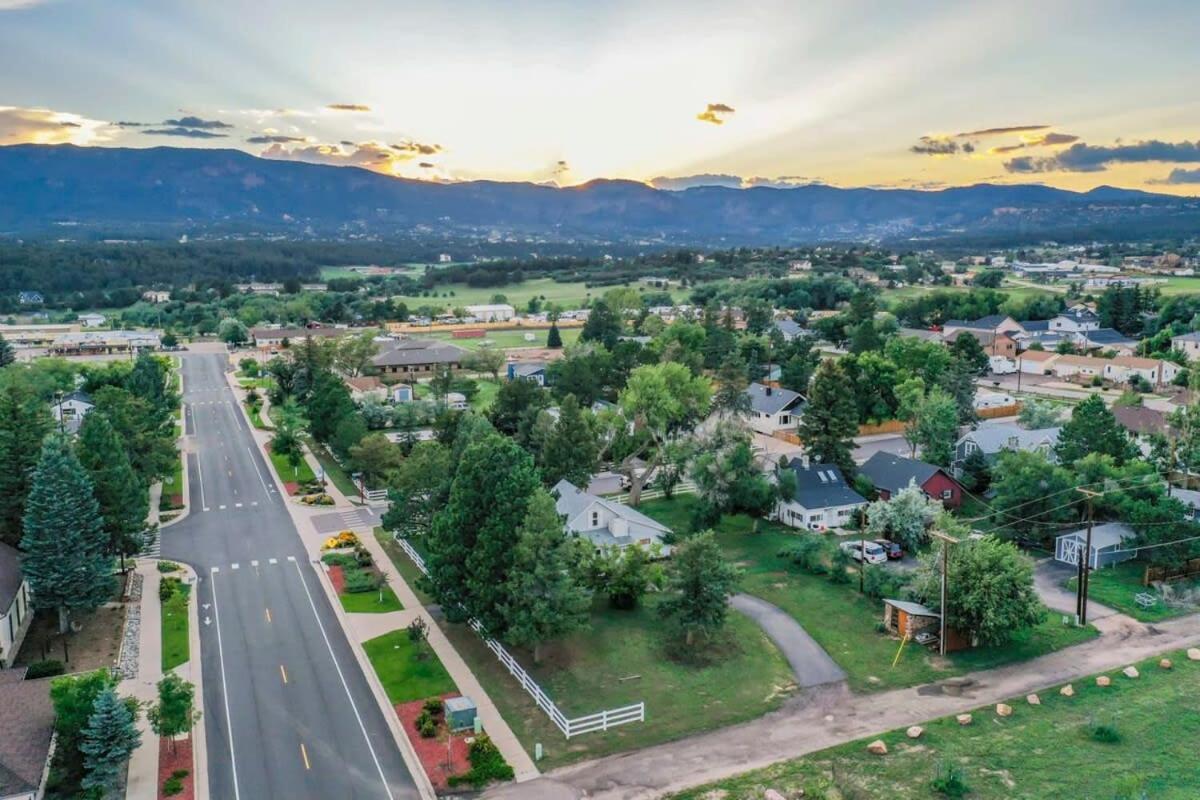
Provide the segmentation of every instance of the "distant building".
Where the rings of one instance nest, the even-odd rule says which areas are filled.
[[[44,302],[43,294],[35,291],[21,291],[18,295],[18,301],[20,305],[42,305]]]
[[[387,348],[372,358],[372,364],[384,374],[420,377],[432,376],[439,368],[448,368],[453,371],[460,371],[462,359],[470,352],[449,342],[431,339],[404,339]]]
[[[166,303],[170,301],[170,291],[149,290],[142,293],[142,299],[148,302],[156,304]]]
[[[161,341],[159,331],[150,331],[111,330],[113,331],[88,331],[65,333],[55,338],[50,346],[50,351],[56,355],[90,355],[124,353],[150,351],[160,349]]]
[[[97,313],[89,313],[87,314],[82,314],[77,317],[78,321],[86,328],[92,328],[101,327],[106,323],[107,319],[105,315]]]
[[[1172,348],[1183,352],[1189,361],[1197,360],[1200,356],[1200,332],[1192,332],[1172,337]]]
[[[372,376],[349,377],[344,380],[352,399],[358,402],[369,400],[385,401],[388,396],[388,390],[378,377]]]
[[[61,430],[74,434],[78,431],[84,417],[94,408],[94,404],[90,396],[81,391],[76,391],[63,397],[52,405],[51,411],[56,423]]]
[[[977,452],[981,453],[989,464],[993,464],[1001,452],[1008,450],[1015,451],[1038,452],[1044,454],[1051,462],[1056,461],[1054,450],[1057,444],[1060,428],[1056,427],[1042,429],[1028,430],[1013,424],[990,424],[980,426],[961,437],[956,444],[955,453],[952,467],[955,477],[960,476],[962,465],[968,457]]]
[[[515,310],[513,306],[506,304],[483,304],[481,305],[471,305],[464,307],[469,317],[473,317],[476,321],[485,322],[504,322],[512,320],[515,316]]]
[[[927,497],[940,502],[949,508],[957,508],[962,503],[962,486],[943,469],[935,465],[881,451],[876,453],[859,468],[860,473],[870,479],[881,499],[886,501],[912,483],[920,487]]]
[[[545,386],[546,372],[546,362],[512,362],[507,365],[507,376],[509,380],[532,380],[541,386]]]
[[[438,255],[438,262],[445,264],[452,263],[453,260],[450,254],[444,253]]]
[[[1100,329],[1100,320],[1097,314],[1088,309],[1084,308],[1062,313],[1049,320],[1049,330],[1054,331],[1075,333]]]
[[[307,338],[319,339],[340,337],[349,333],[349,329],[332,327],[297,328],[267,327],[258,327],[250,330],[250,336],[255,346],[259,348],[274,350],[281,348],[286,343],[293,346],[299,345]]]

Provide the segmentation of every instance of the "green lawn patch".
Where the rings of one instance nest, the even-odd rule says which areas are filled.
[[[752,533],[754,521],[745,515],[725,516],[715,530],[727,557],[743,570],[741,589],[778,606],[793,616],[847,673],[850,687],[857,691],[872,691],[917,685],[976,670],[1029,659],[1097,636],[1095,629],[1064,626],[1059,615],[1051,613],[1041,625],[1017,635],[1014,640],[1000,647],[980,648],[942,656],[909,642],[893,667],[901,641],[876,629],[882,618],[882,603],[858,594],[856,579],[845,585],[834,585],[826,577],[807,574],[777,553],[795,544],[801,534],[774,523],[759,521],[759,533]],[[674,499],[643,502],[639,510],[678,530],[686,531],[694,496],[681,496]]]
[[[422,605],[429,605],[436,602],[433,597],[423,589],[423,575],[408,556],[403,552],[390,533],[385,531],[382,527],[375,527],[374,532],[375,537],[383,547],[395,570],[415,594]],[[414,548],[421,552],[420,542],[414,542]]]
[[[406,630],[401,629],[367,641],[362,645],[392,704],[396,704],[438,696],[458,690],[455,684],[436,655],[427,644],[420,645],[420,650],[410,641]]]
[[[1200,733],[1200,695],[1194,689],[1200,676],[1197,665],[1176,652],[1172,671],[1160,669],[1155,658],[1138,665],[1142,677],[1132,681],[1114,671],[1112,687],[1097,687],[1090,677],[1074,683],[1076,697],[1061,697],[1055,689],[1040,693],[1042,706],[1029,706],[1022,697],[1008,701],[1015,711],[1010,718],[998,718],[990,707],[975,711],[975,724],[960,727],[952,716],[927,723],[921,740],[909,740],[902,729],[852,742],[672,796],[678,800],[696,800],[719,796],[727,800],[758,800],[769,787],[789,797],[839,797],[942,798],[929,786],[940,768],[955,767],[970,790],[970,800],[1007,800],[1011,798],[1094,798],[1138,800],[1142,798],[1193,798],[1200,783],[1200,760],[1195,759],[1194,744]],[[1090,729],[1100,725],[1116,728],[1118,742],[1102,742],[1090,735]],[[883,757],[866,753],[866,743],[880,737],[890,749]]]
[[[428,334],[417,334],[425,338],[432,338],[446,340],[467,349],[473,350],[486,345],[501,349],[524,348],[545,348],[549,327],[543,328],[487,329],[485,336],[477,338],[454,338],[451,332],[433,330]],[[560,327],[560,333],[564,346],[575,343],[578,339],[581,331],[581,327]],[[534,340],[526,340],[526,334],[531,334]]]
[[[1088,584],[1090,600],[1109,607],[1145,622],[1154,622],[1195,612],[1194,608],[1167,606],[1154,588],[1142,586],[1145,564],[1133,560],[1093,571]],[[1134,601],[1135,595],[1143,592],[1156,596],[1159,600],[1152,608],[1144,609]],[[1191,581],[1179,581],[1172,585],[1175,590],[1182,590],[1195,583]],[[1073,576],[1067,583],[1068,589],[1075,592],[1077,581]]]
[[[478,391],[472,398],[470,402],[471,408],[477,411],[484,412],[492,405],[500,389],[500,384],[489,379],[481,379],[477,381]]]
[[[190,651],[188,598],[191,587],[185,583],[178,583],[174,592],[167,600],[162,602],[161,639],[162,643],[161,664],[164,673],[188,661]]]
[[[343,609],[349,613],[384,613],[402,610],[403,606],[393,591],[390,587],[383,587],[382,592],[376,591],[353,593],[344,593],[339,595]]]
[[[247,412],[252,425],[257,429],[266,429],[261,416],[261,404],[246,404]]]
[[[269,451],[269,455],[272,465],[276,472],[285,483],[308,483],[316,478],[306,459],[301,459],[296,468],[293,467],[288,458],[284,455]]]
[[[173,465],[172,473],[163,480],[159,504],[159,512],[179,509],[184,507],[183,460],[181,453]]]
[[[359,490],[347,471],[328,449],[310,437],[306,437],[306,442],[323,469],[327,480],[332,482],[349,500],[356,500],[359,496]]]

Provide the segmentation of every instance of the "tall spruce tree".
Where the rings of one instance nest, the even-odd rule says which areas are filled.
[[[563,478],[578,486],[585,487],[596,470],[599,453],[599,444],[589,419],[590,415],[586,415],[574,395],[566,395],[560,406],[560,415],[541,451],[541,466],[545,483],[551,487]]]
[[[852,456],[852,441],[858,430],[857,412],[853,402],[854,388],[843,370],[835,360],[823,361],[815,374],[810,386],[809,401],[804,410],[799,429],[799,434],[808,455],[817,462],[835,464],[847,474],[852,474],[855,466]]]
[[[503,610],[508,632],[507,639],[518,646],[533,647],[534,663],[541,663],[541,643],[566,635],[587,625],[591,594],[576,581],[579,552],[577,540],[564,535],[562,520],[557,513],[554,499],[545,490],[538,490],[529,499],[527,513],[519,531],[507,587],[509,600]]]
[[[15,361],[15,355],[12,346],[0,335],[0,368],[7,366]]]
[[[712,406],[714,410],[732,415],[748,413],[751,409],[751,397],[745,392],[749,383],[746,362],[736,350],[731,350],[723,361],[717,374],[717,389],[713,395]]]
[[[96,699],[94,709],[83,732],[79,749],[84,755],[85,774],[81,784],[82,789],[98,792],[101,798],[116,789],[123,768],[133,752],[141,743],[141,737],[135,725],[135,716],[129,705],[118,697],[114,688],[104,690]]]
[[[560,331],[557,325],[557,321],[552,322],[547,335],[547,348],[554,349],[559,349],[563,347],[563,343]]]
[[[119,438],[105,415],[96,409],[85,417],[80,429],[76,450],[81,464],[89,475],[102,517],[107,540],[107,552],[120,556],[124,569],[124,559],[141,551],[143,546],[149,507],[147,487],[133,468]]]
[[[110,596],[112,589],[111,561],[105,553],[107,542],[99,507],[90,480],[64,437],[52,436],[44,444],[41,457],[32,477],[32,486],[27,500],[21,548],[24,552],[23,571],[33,593],[35,608],[58,610],[60,632],[67,632],[71,611],[93,611]]]
[[[686,644],[692,646],[698,633],[710,638],[723,627],[728,615],[729,599],[735,591],[739,570],[725,559],[712,531],[706,531],[688,540],[676,550],[668,571],[667,596],[659,606],[662,615],[672,621],[684,635]]]
[[[42,451],[42,442],[51,426],[51,418],[45,406],[31,390],[21,385],[11,384],[0,389],[0,541],[15,546],[20,540],[22,533],[22,520],[32,472]]]

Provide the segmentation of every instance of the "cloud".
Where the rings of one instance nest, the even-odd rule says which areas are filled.
[[[264,134],[246,138],[246,143],[257,144],[280,144],[303,143],[308,140],[304,137],[274,134]]]
[[[87,118],[77,114],[42,108],[28,108],[0,105],[0,145],[27,143],[46,144],[89,144],[107,140],[106,131],[109,127],[107,122]]]
[[[991,147],[988,152],[992,154],[1004,154],[1035,147],[1059,146],[1073,143],[1079,140],[1080,136],[1056,132],[1049,132],[1042,134],[1036,134],[1031,136],[1023,137],[1023,141],[1017,144]]]
[[[956,134],[955,138],[965,139],[982,138],[993,136],[1020,133],[1024,133],[1036,131],[1045,130],[1051,127],[1050,125],[1018,125],[1014,126],[996,127],[964,132]]]
[[[233,128],[233,125],[219,120],[208,120],[193,116],[187,116],[177,119],[168,119],[163,121],[161,125],[166,126],[201,129],[207,130],[212,129],[224,129]]]
[[[718,125],[722,125],[725,121],[726,116],[735,113],[735,109],[728,105],[723,103],[708,103],[705,111],[696,115],[697,120],[708,123]]]
[[[12,11],[24,9],[43,4],[49,0],[0,0],[0,12],[7,11]]]
[[[149,125],[149,123],[145,123],[132,121],[119,121],[111,123],[114,127],[123,128],[128,128],[145,127]]]
[[[147,129],[141,132],[147,135],[168,136],[186,138],[202,139],[227,138],[227,134],[214,132],[207,130],[191,128],[177,127],[169,128]]]
[[[1035,173],[1060,171],[1073,172],[1096,172],[1106,170],[1111,164],[1160,162],[1173,163],[1200,163],[1200,141],[1165,142],[1158,140],[1145,140],[1126,144],[1120,142],[1111,146],[1094,146],[1078,142],[1052,156],[1044,157],[1023,156],[1004,162],[1005,169],[1012,173]]]
[[[430,162],[423,162],[418,162],[418,167],[424,169],[430,169],[435,167],[436,165]]]
[[[963,150],[964,146],[953,138],[942,136],[927,136],[921,137],[918,143],[911,146],[909,150],[915,154],[937,156],[944,156],[953,155]],[[967,145],[973,148],[968,141]]]
[[[1185,169],[1177,168],[1172,170],[1170,174],[1164,178],[1149,180],[1148,183],[1158,185],[1169,185],[1200,184],[1200,168],[1196,169]]]
[[[364,104],[346,103],[334,103],[326,106],[327,109],[335,111],[354,112],[371,112],[370,106]]]
[[[411,158],[417,155],[434,155],[442,151],[442,146],[438,144],[429,144],[421,143],[410,140],[403,140],[401,143],[388,145],[398,153],[404,154],[406,158]]]
[[[413,154],[396,152],[391,145],[378,142],[365,142],[354,144],[327,144],[321,143],[289,148],[280,143],[273,143],[259,155],[265,158],[342,166],[358,166],[391,175],[398,174],[398,167],[412,159]]]

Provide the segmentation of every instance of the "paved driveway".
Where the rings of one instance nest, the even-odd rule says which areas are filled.
[[[780,649],[790,664],[798,685],[804,688],[843,681],[847,675],[833,660],[790,615],[768,602],[747,594],[737,594],[731,598],[730,603],[734,609],[754,620]]]

